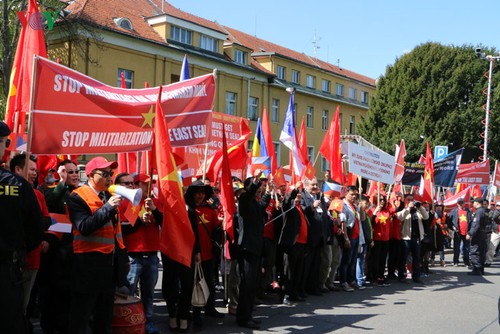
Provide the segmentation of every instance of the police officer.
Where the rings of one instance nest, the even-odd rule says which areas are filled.
[[[484,266],[486,255],[486,228],[489,218],[483,206],[483,202],[482,198],[476,198],[473,204],[476,210],[471,224],[465,239],[470,240],[470,262],[472,267],[472,271],[467,273],[470,275],[484,275]]]
[[[0,305],[0,333],[27,333],[27,329],[23,309],[23,289],[21,268],[25,253],[34,249],[41,243],[43,232],[43,224],[39,206],[32,187],[26,180],[0,167],[0,208],[2,215],[0,222]],[[10,144],[8,137],[10,133],[10,129],[5,123],[0,121],[0,157],[4,156],[5,150]]]

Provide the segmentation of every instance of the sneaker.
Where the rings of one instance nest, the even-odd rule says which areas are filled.
[[[345,282],[341,284],[343,290],[347,292],[352,292],[355,290],[346,282]]]
[[[453,265],[454,267],[458,267],[458,263],[454,263]]]
[[[146,333],[147,334],[160,334],[160,330],[155,326],[153,322],[146,322],[146,327],[145,325]]]

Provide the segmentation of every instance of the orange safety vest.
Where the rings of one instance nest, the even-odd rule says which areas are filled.
[[[107,254],[111,253],[114,249],[115,243],[115,237],[120,249],[124,249],[125,248],[122,237],[121,224],[117,224],[115,229],[111,221],[108,221],[103,227],[86,236],[82,235],[75,227],[73,230],[73,249],[74,253],[100,252]],[[84,200],[91,210],[92,214],[104,205],[104,203],[90,186],[85,185],[78,188],[73,191],[77,194]]]

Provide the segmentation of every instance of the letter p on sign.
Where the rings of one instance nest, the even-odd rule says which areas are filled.
[[[443,158],[448,155],[448,146],[435,146],[434,155],[434,160],[438,160],[442,158]]]

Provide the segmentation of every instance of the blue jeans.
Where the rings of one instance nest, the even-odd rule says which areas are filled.
[[[355,280],[356,276],[356,268],[357,256],[359,244],[359,238],[350,240],[350,248],[343,248],[340,267],[339,268],[339,280],[341,284],[346,282],[350,283]]]
[[[406,266],[407,258],[410,253],[412,257],[412,279],[416,279],[420,277],[420,259],[421,261],[420,252],[420,242],[419,238],[412,237],[411,240],[402,240],[403,248],[403,258],[401,270]],[[402,278],[401,274],[399,278]]]
[[[153,311],[154,290],[158,279],[158,266],[159,260],[156,252],[150,252],[146,253],[129,253],[130,265],[130,270],[128,274],[127,279],[130,285],[130,295],[134,295],[136,291],[139,280],[140,280],[141,299],[143,304],[146,318],[148,322],[152,321]]]
[[[364,272],[366,256],[367,249],[367,245],[366,243],[361,246],[361,252],[357,254],[356,271],[356,279],[358,286],[361,286],[365,284]]]

